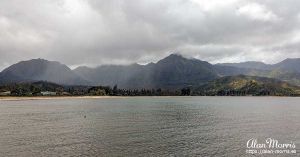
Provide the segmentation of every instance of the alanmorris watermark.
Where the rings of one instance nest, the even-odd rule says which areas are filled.
[[[246,146],[247,146],[246,153],[251,154],[294,154],[294,156],[297,152],[296,151],[296,147],[295,143],[291,142],[287,143],[281,143],[277,140],[272,138],[268,138],[264,141],[260,143],[259,143],[257,139],[252,138],[247,141]]]

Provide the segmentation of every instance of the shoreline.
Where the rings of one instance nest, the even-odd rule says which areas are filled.
[[[0,101],[4,100],[6,101],[10,101],[27,100],[46,100],[63,99],[96,99],[113,98],[126,98],[123,96],[31,96],[33,97],[27,96],[28,97],[24,96],[24,97],[19,96],[21,97],[15,96],[2,96],[4,97],[0,97]]]
[[[32,100],[46,100],[65,99],[107,99],[126,98],[135,98],[150,97],[148,98],[167,97],[188,97],[192,98],[193,97],[223,97],[225,98],[230,97],[234,97],[238,98],[247,97],[266,98],[266,97],[279,98],[298,98],[300,97],[288,96],[30,96],[19,97],[17,96],[0,96],[0,101],[13,101]]]

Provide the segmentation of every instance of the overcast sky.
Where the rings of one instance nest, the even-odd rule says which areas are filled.
[[[295,0],[0,0],[0,70],[9,65],[19,61],[35,58],[41,58],[59,61],[73,67],[84,65],[92,66],[104,64],[127,64],[135,62],[142,63],[154,62],[173,52],[180,53],[188,57],[193,57],[213,63],[226,62],[237,62],[253,60],[274,63],[287,58],[300,57],[300,0]]]

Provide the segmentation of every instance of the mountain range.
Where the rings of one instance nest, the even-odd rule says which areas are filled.
[[[172,54],[155,63],[151,63],[144,65],[137,64],[125,65],[105,65],[93,68],[82,66],[72,70],[67,66],[55,61],[49,61],[42,59],[34,59],[17,63],[6,68],[0,74],[0,84],[40,81],[46,81],[64,85],[102,85],[111,86],[118,85],[119,88],[138,89],[149,88],[177,89],[187,87],[199,87],[211,81],[227,76],[247,75],[272,78],[287,82],[293,85],[300,85],[300,58],[290,59],[286,59],[279,63],[275,64],[267,64],[259,62],[226,63],[213,65],[207,62],[196,59],[189,59],[177,54]]]

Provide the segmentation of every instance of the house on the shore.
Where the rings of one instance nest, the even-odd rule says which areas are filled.
[[[56,96],[58,94],[55,92],[47,91],[43,91],[40,93],[44,96]]]
[[[0,96],[7,96],[11,95],[11,91],[7,91],[3,92],[0,92]]]

